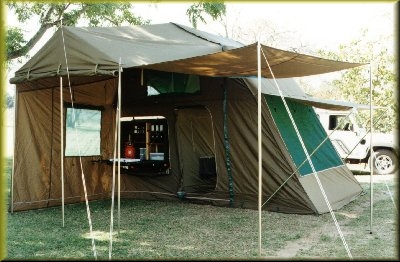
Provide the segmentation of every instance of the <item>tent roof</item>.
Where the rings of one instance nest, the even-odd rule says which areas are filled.
[[[15,77],[10,80],[11,84],[25,81],[67,74],[66,56],[67,57],[69,74],[74,76],[112,75],[117,71],[120,60],[123,68],[139,67],[166,71],[209,76],[241,77],[252,76],[257,76],[257,43],[245,46],[233,40],[184,26],[171,23],[152,25],[116,27],[64,27],[58,30],[39,52],[15,73]],[[329,60],[307,55],[282,50],[262,45],[262,50],[269,63],[276,78],[283,78],[305,76],[336,71],[363,65],[358,63],[351,63]],[[265,59],[261,59],[262,63],[262,76],[271,78],[271,74],[266,68]]]
[[[151,25],[114,27],[70,27],[66,26],[58,30],[32,58],[15,73],[15,77],[10,79],[10,83],[17,83],[56,76],[67,76],[66,56],[68,63],[68,69],[70,76],[113,75],[118,70],[120,59],[123,68],[139,67],[145,65],[209,54],[221,51],[223,46],[243,46],[235,41],[171,23]]]
[[[249,81],[256,86],[257,66],[257,44],[244,45],[236,41],[181,25],[170,23],[150,25],[115,27],[64,27],[58,30],[48,42],[24,65],[15,73],[15,77],[10,79],[10,83],[19,84],[19,90],[35,88],[47,88],[59,85],[58,76],[67,76],[67,64],[72,86],[99,81],[116,76],[120,61],[123,68],[140,68],[207,76],[230,77],[249,77],[244,81]],[[283,90],[284,96],[303,101],[307,101],[314,106],[326,108],[337,107],[343,109],[348,109],[354,106],[340,104],[336,101],[322,101],[305,95],[295,82],[289,78],[337,71],[362,65],[358,63],[351,63],[329,60],[307,55],[282,50],[262,45],[262,76],[272,78],[267,66],[264,57],[268,60],[275,77]],[[272,79],[263,79],[262,84],[262,92],[266,94],[277,95],[278,91]]]

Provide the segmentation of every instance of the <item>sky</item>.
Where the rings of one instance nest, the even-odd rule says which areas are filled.
[[[295,33],[301,42],[309,42],[316,46],[327,47],[335,47],[340,43],[357,36],[362,28],[368,28],[374,34],[378,34],[394,30],[394,1],[366,2],[330,2],[324,3],[316,1],[312,2],[297,3],[293,2],[283,2],[279,3],[257,1],[259,2],[226,2],[227,8],[227,21],[229,26],[248,28],[254,27],[260,21],[266,21],[278,30]],[[154,23],[159,23],[174,22],[186,25],[191,26],[185,11],[191,4],[191,2],[176,2],[162,1],[156,5],[145,2],[141,2],[135,3],[133,11],[145,18],[149,19]],[[207,25],[200,23],[198,28],[209,32],[224,35],[224,30],[220,22],[212,22]],[[16,24],[15,19],[11,14],[7,18],[7,23],[11,25]],[[26,30],[34,32],[36,23],[30,23],[34,28]]]
[[[341,3],[337,2],[325,3],[312,2],[306,3],[296,3],[240,2],[227,3],[227,8],[228,26],[240,26],[246,28],[250,28],[256,26],[259,21],[266,21],[272,24],[278,30],[292,33],[298,38],[298,42],[305,43],[318,48],[336,48],[339,44],[347,42],[360,34],[361,30],[367,28],[374,35],[390,32],[394,31],[394,2],[377,2]],[[186,15],[185,11],[190,4],[172,3],[160,3],[156,7],[143,3],[136,6],[134,10],[140,11],[143,17],[151,19],[153,23],[175,22],[191,26]],[[220,23],[211,23],[208,25],[200,24],[199,29],[218,34],[224,35],[224,31]]]

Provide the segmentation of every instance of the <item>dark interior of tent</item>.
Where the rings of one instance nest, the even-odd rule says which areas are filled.
[[[215,190],[217,174],[215,159],[215,140],[213,126],[213,118],[211,112],[210,104],[219,104],[222,110],[223,90],[223,79],[202,77],[191,75],[151,70],[131,69],[124,69],[121,79],[121,138],[120,142],[121,174],[127,175],[132,179],[162,179],[167,176],[175,176],[174,181],[181,180],[175,185],[180,187],[173,191],[204,193]],[[117,102],[116,95],[114,106]]]

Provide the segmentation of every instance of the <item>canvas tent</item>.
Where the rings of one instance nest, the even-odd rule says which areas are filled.
[[[15,211],[61,205],[63,190],[66,204],[84,201],[80,173],[84,173],[89,199],[110,198],[112,181],[112,167],[109,163],[114,156],[118,90],[121,86],[121,116],[131,119],[121,123],[121,156],[126,141],[131,138],[136,150],[134,160],[128,158],[121,169],[121,196],[126,198],[163,199],[178,201],[191,201],[233,207],[256,208],[258,191],[257,164],[257,80],[254,76],[254,45],[246,46],[232,40],[176,24],[169,23],[154,25],[106,28],[85,28],[65,27],[56,32],[37,54],[15,73],[10,82],[16,84],[16,114],[15,151],[10,208]],[[262,112],[262,198],[266,199],[275,194],[263,208],[272,211],[296,213],[324,213],[328,210],[308,163],[294,132],[273,80],[264,78],[261,83],[263,95]],[[347,109],[352,105],[312,98],[303,93],[291,77],[340,70],[360,65],[322,59],[262,46],[272,58],[271,64],[280,87],[298,126],[309,151],[318,150],[311,156],[332,208],[336,209],[354,200],[363,190],[346,166],[340,159],[313,111],[312,106]],[[60,175],[62,169],[65,174],[63,182]],[[120,60],[123,69],[119,78]],[[139,148],[146,149],[141,157]],[[61,104],[60,85],[63,85]],[[89,129],[92,135],[85,136]]]

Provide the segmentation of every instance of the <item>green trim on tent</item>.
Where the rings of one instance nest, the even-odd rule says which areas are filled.
[[[312,107],[301,103],[286,99],[287,104],[295,122],[309,154],[313,152],[327,136],[315,112]],[[278,128],[293,160],[297,168],[307,159],[292,123],[281,98],[282,97],[265,95],[265,98]],[[343,165],[343,162],[337,154],[333,145],[328,138],[311,157],[312,162],[316,171],[319,171],[338,166]],[[300,175],[303,176],[313,173],[310,165],[307,160],[299,169]]]
[[[152,87],[157,90],[161,94],[165,94],[176,93],[174,94],[185,93],[193,94],[200,91],[200,83],[199,76],[178,73],[157,71],[153,70],[144,70],[144,76],[146,80],[146,84]]]

